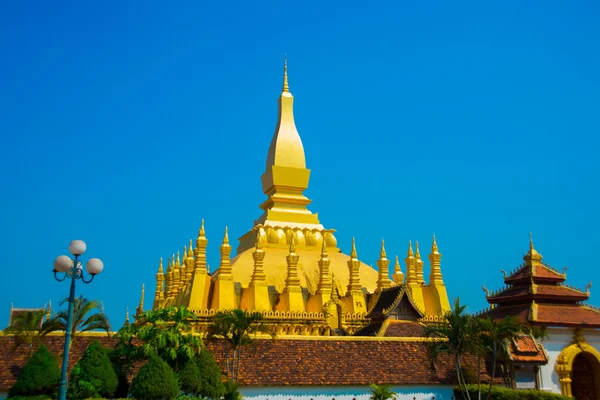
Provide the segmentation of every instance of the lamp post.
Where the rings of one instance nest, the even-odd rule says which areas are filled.
[[[88,260],[86,267],[89,277],[85,276],[82,269],[82,263],[78,258],[86,252],[86,243],[81,240],[73,240],[69,246],[69,251],[74,257],[73,259],[63,254],[55,259],[53,272],[56,280],[61,282],[68,278],[71,278],[68,306],[67,328],[66,326],[63,360],[61,377],[59,385],[58,400],[66,400],[67,386],[67,373],[71,339],[71,332],[73,328],[73,314],[76,280],[79,279],[86,284],[91,282],[95,275],[99,274],[103,269],[103,262],[97,258],[92,258]],[[63,277],[58,275],[63,272]]]

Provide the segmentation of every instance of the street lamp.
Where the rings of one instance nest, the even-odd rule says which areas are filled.
[[[92,258],[88,260],[86,267],[89,277],[85,276],[82,269],[82,263],[78,258],[86,252],[86,243],[81,240],[73,240],[69,246],[69,251],[74,257],[74,259],[63,254],[55,259],[53,272],[56,280],[61,282],[68,278],[71,279],[69,299],[68,302],[68,314],[66,330],[61,378],[59,383],[58,400],[66,400],[67,386],[67,372],[71,338],[71,334],[73,323],[73,314],[76,280],[78,279],[87,284],[93,280],[95,275],[99,274],[103,269],[103,262],[97,258]],[[60,272],[65,275],[59,276]]]

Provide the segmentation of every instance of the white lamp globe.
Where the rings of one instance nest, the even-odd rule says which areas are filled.
[[[88,273],[92,275],[96,275],[103,271],[103,263],[100,259],[96,258],[92,258],[90,259],[89,259],[86,265],[86,269]]]
[[[79,256],[85,253],[86,249],[86,244],[84,241],[80,240],[74,240],[70,243],[69,247],[69,251],[70,251],[72,255]]]
[[[72,268],[73,264],[73,262],[70,257],[64,255],[60,255],[62,256],[57,257],[54,262],[54,269],[58,272],[67,272]]]

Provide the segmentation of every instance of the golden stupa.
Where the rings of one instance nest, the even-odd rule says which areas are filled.
[[[239,308],[263,313],[266,322],[275,325],[276,334],[329,335],[341,332],[352,333],[369,323],[367,315],[383,291],[393,286],[404,285],[411,301],[424,317],[440,317],[450,308],[440,269],[440,255],[434,240],[430,257],[432,265],[429,284],[425,284],[423,277],[423,263],[416,243],[416,255],[410,245],[406,261],[407,271],[406,278],[401,271],[397,256],[391,280],[383,241],[377,270],[359,261],[353,239],[350,256],[342,253],[338,246],[333,229],[327,229],[320,223],[317,213],[312,213],[307,207],[311,201],[302,193],[308,188],[310,172],[306,167],[304,148],[294,122],[293,97],[288,87],[287,60],[284,64],[283,88],[278,100],[279,109],[277,125],[268,151],[265,171],[261,178],[263,191],[268,198],[259,206],[264,212],[254,223],[252,228],[240,238],[235,255],[232,259],[227,227],[220,246],[221,261],[218,269],[209,274],[206,258],[208,241],[203,220],[194,248],[192,240],[184,249],[182,258],[178,253],[168,260],[166,274],[161,260],[156,279],[157,286],[153,308],[184,305],[200,317],[199,327],[205,326],[211,316],[220,310]]]

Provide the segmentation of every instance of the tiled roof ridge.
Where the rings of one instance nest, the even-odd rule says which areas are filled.
[[[507,284],[511,281],[519,279],[525,279],[533,274],[534,277],[537,277],[537,273],[531,270],[538,266],[543,268],[555,277],[554,279],[561,280],[565,281],[567,276],[566,274],[567,266],[560,271],[554,267],[541,261],[539,263],[531,266],[529,266],[524,262],[514,269],[508,273],[503,270],[501,270],[504,276],[504,280]],[[529,272],[529,274],[524,276],[520,278],[516,278],[516,275],[523,272]]]
[[[558,283],[558,286],[565,288],[569,290],[589,296],[590,292],[591,282],[583,289],[578,288],[574,286],[561,282],[562,283]]]

